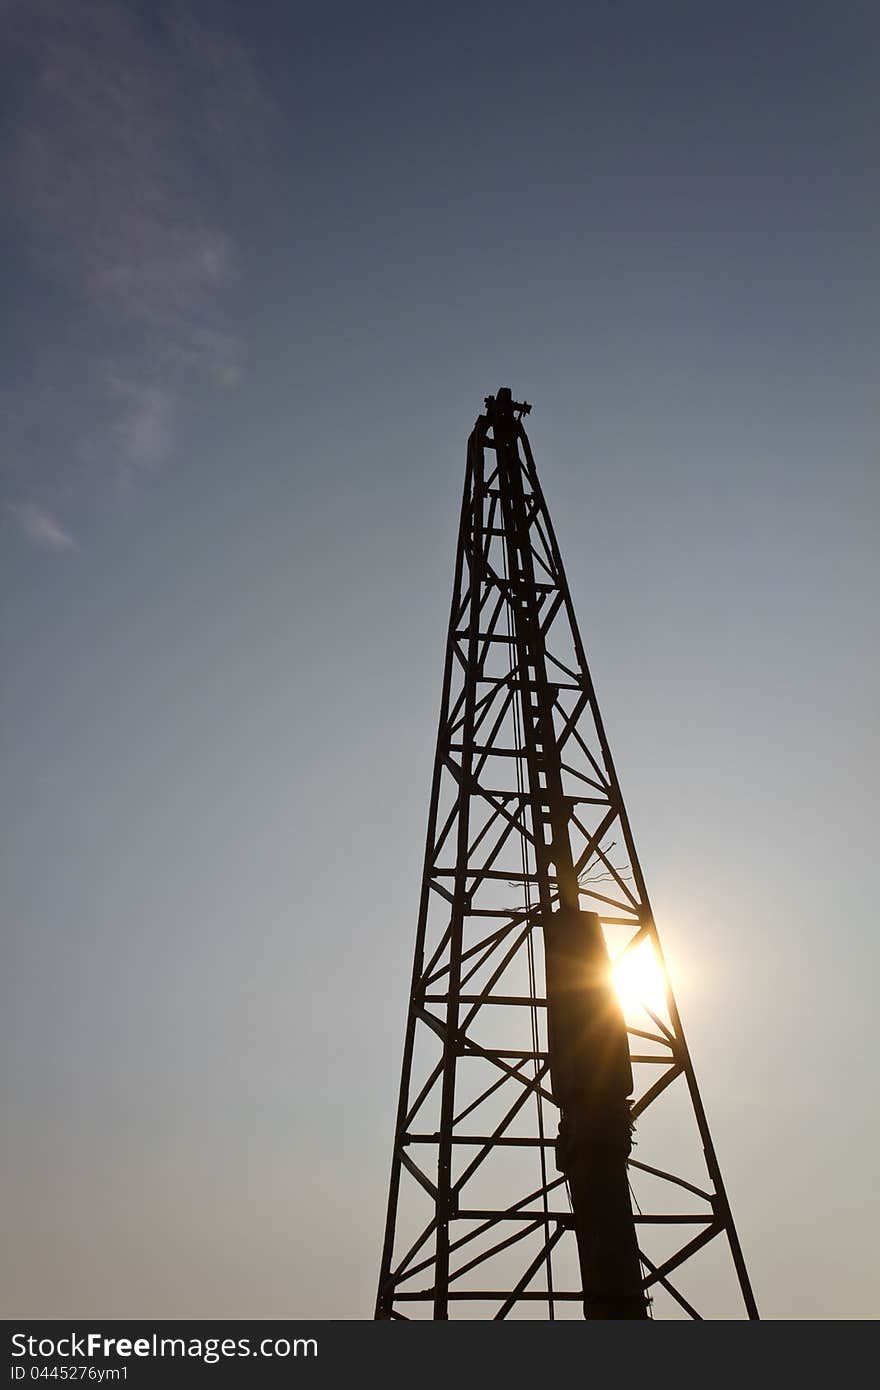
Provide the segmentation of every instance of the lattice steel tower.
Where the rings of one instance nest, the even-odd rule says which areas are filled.
[[[415,953],[376,1318],[625,1318],[758,1316],[673,995],[555,539],[522,420],[531,408],[503,389],[487,400],[469,439]]]

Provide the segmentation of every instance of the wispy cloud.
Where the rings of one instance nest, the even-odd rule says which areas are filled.
[[[31,542],[40,547],[56,551],[67,550],[76,548],[76,541],[47,510],[33,503],[8,503],[8,509],[22,532]]]
[[[17,83],[18,100],[0,156],[31,263],[58,292],[59,332],[69,332],[72,318],[89,349],[92,392],[83,439],[67,439],[67,449],[106,454],[108,465],[124,478],[162,462],[174,451],[174,419],[188,394],[206,387],[229,390],[242,378],[242,346],[225,300],[241,274],[241,255],[229,225],[229,169],[258,135],[271,108],[247,53],[234,38],[202,20],[181,0],[158,0],[148,13],[132,0],[80,0],[70,6],[53,0],[7,0],[3,20],[18,52],[17,70],[33,74],[28,84]],[[57,393],[63,397],[66,374],[62,360],[57,377]],[[46,372],[36,365],[44,396]]]
[[[119,403],[115,427],[124,456],[137,466],[150,466],[162,460],[171,448],[175,402],[173,393],[164,387],[135,380],[125,380],[111,370],[106,375],[107,392],[109,397]]]

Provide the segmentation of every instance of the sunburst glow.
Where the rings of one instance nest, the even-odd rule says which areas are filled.
[[[616,991],[627,1015],[645,1007],[662,1018],[667,1016],[664,972],[650,942],[644,941],[638,947],[624,953],[615,964],[613,970],[613,980]]]

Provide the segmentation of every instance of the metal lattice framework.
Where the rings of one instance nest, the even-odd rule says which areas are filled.
[[[502,391],[488,399],[469,439],[414,963],[376,1317],[543,1317],[660,1316],[758,1316],[683,1032],[578,629],[558,548],[521,418],[529,410]],[[596,1311],[584,1275],[591,1236],[583,1224],[604,1219],[605,1197],[587,1218],[560,1143],[560,1024],[551,1022],[554,933],[568,919],[621,979],[635,980],[617,1007],[624,1046],[623,1127],[623,1237],[629,1225],[640,1306],[632,1312]],[[565,1006],[589,1012],[597,992],[586,990]],[[634,1125],[637,1158],[628,1152]]]

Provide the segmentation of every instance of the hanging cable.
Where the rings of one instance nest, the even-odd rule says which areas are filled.
[[[642,1215],[642,1208],[639,1202],[631,1180],[628,1176],[627,1181],[632,1202],[639,1215]],[[652,1300],[650,1296],[646,1296],[647,1315],[649,1319],[653,1319],[653,1315]],[[641,1250],[639,1250],[640,1263],[644,1276],[647,1272],[641,1256]]]
[[[537,977],[531,913],[532,908],[528,859],[529,855],[525,824],[525,810],[526,798],[522,764],[524,715],[520,716],[526,676],[515,657],[516,650],[513,614],[513,599],[508,568],[506,544],[503,548],[503,567],[507,598],[507,625],[511,672],[515,680],[512,705],[513,713],[516,779],[519,807],[519,826],[524,908],[529,927],[527,949],[531,1034],[534,1057],[535,1092],[538,1129],[546,1255],[549,1320],[555,1320],[555,1311],[548,1197],[548,1187],[543,1101],[540,1090],[541,1068],[539,1059],[540,1041],[537,999]]]

